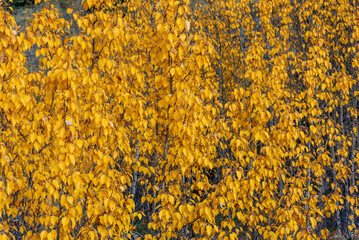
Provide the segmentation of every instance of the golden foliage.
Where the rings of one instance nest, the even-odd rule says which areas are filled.
[[[330,234],[325,222],[332,221],[340,233],[354,237],[358,216],[358,132],[357,79],[358,63],[359,18],[356,1],[247,1],[202,1],[196,4],[187,0],[137,0],[129,1],[83,0],[83,11],[66,10],[71,20],[66,20],[52,4],[46,3],[40,12],[33,14],[26,29],[19,31],[13,17],[6,10],[3,2],[0,13],[0,77],[2,81],[0,96],[0,173],[0,234],[3,239],[125,239],[133,235],[140,221],[146,228],[141,234],[142,239],[236,239],[260,237],[264,239],[326,239]],[[40,67],[32,72],[27,69],[26,53],[35,49]]]

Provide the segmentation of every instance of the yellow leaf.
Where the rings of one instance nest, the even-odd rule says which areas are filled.
[[[205,207],[205,212],[209,220],[212,216],[212,215],[209,207]]]
[[[36,133],[32,132],[29,136],[30,143],[33,143],[36,139]]]
[[[48,233],[47,231],[42,231],[40,235],[40,238],[41,240],[46,238]]]
[[[98,229],[98,231],[102,237],[105,237],[108,233],[107,229],[105,227],[101,226],[99,226]]]
[[[43,56],[46,56],[47,52],[48,51],[44,48],[40,48],[42,49],[40,51]],[[42,26],[41,24],[40,26]]]
[[[184,31],[182,30],[184,29],[186,24],[185,25],[185,21],[181,18],[178,18],[176,21],[176,23],[180,31]]]
[[[38,57],[41,53],[41,49],[37,49],[35,53],[35,56]]]
[[[158,24],[157,26],[157,30],[158,32],[162,32],[163,28],[163,24]]]
[[[236,240],[237,239],[237,235],[235,233],[231,233],[230,236],[230,240]],[[247,234],[249,235],[248,232]]]
[[[198,56],[200,55],[196,56],[196,60],[199,67],[200,68],[203,66],[204,62],[202,56]]]
[[[172,33],[168,34],[168,39],[171,44],[172,45],[174,41],[174,37]]]
[[[302,232],[299,231],[296,238],[297,238],[297,240],[303,239],[302,238]]]
[[[69,154],[69,157],[72,164],[75,165],[76,163],[75,155],[73,154]]]
[[[209,225],[206,226],[206,231],[208,236],[211,236],[212,231],[212,227]]]
[[[313,228],[316,228],[317,222],[315,218],[314,217],[310,217],[310,221]]]
[[[137,71],[135,67],[133,65],[130,70],[132,75],[136,75],[135,74]]]
[[[56,54],[60,56],[61,56],[61,55],[63,52],[63,48],[59,47],[56,51]]]
[[[165,215],[167,220],[169,220],[171,217],[169,211],[165,211]]]
[[[61,197],[61,201],[60,201],[62,206],[66,206],[67,205],[67,201],[65,196],[63,194]]]
[[[68,8],[67,11],[68,14],[71,14],[73,11],[73,9]]]
[[[14,183],[10,182],[7,184],[6,191],[9,196],[12,192],[13,190],[13,184]]]
[[[61,222],[64,228],[65,227],[69,224],[70,221],[68,217],[64,217],[61,221]]]
[[[115,220],[113,216],[111,215],[109,215],[108,218],[108,222],[111,226],[115,221]]]
[[[352,186],[350,186],[349,189],[350,194],[353,194],[354,192],[354,187]]]
[[[127,180],[125,176],[121,176],[120,179],[123,184],[126,184],[127,182]]]
[[[185,10],[183,6],[180,6],[178,9],[178,11],[179,15],[183,15],[185,12]]]
[[[56,230],[52,230],[47,236],[47,239],[51,240],[56,239],[57,235],[57,231]]]
[[[174,197],[172,195],[171,197],[170,195],[169,200],[172,205],[174,205],[175,201]]]
[[[186,207],[184,205],[180,205],[179,208],[180,213],[181,213],[183,216],[186,210]]]
[[[89,232],[89,235],[91,240],[95,240],[96,238],[96,233],[94,231],[90,231],[92,232]]]
[[[67,197],[67,201],[71,204],[73,204],[74,200],[72,196],[68,196],[70,197]]]
[[[251,189],[254,189],[255,187],[255,180],[254,179],[250,179],[250,185]]]

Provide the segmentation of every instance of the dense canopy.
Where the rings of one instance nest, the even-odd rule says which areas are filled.
[[[0,166],[0,239],[127,239],[137,237],[148,239],[325,239],[334,234],[351,239],[359,235],[358,181],[359,175],[358,97],[359,5],[356,0],[225,0],[83,0],[80,9],[72,9],[70,0],[64,15],[50,2],[34,1],[42,8],[30,16],[27,26],[18,27],[12,14],[13,10],[10,1],[0,1]]]

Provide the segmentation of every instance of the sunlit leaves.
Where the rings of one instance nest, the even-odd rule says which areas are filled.
[[[18,29],[13,18],[5,11],[0,11],[0,76],[2,80],[0,99],[1,140],[0,151],[0,189],[1,233],[19,232],[24,236],[43,239],[104,238],[114,239],[127,237],[145,225],[141,236],[146,239],[160,238],[231,239],[262,237],[266,239],[325,239],[330,234],[324,223],[332,221],[351,236],[355,233],[357,210],[357,82],[356,71],[358,67],[357,55],[358,26],[355,8],[350,1],[341,1],[314,3],[310,1],[277,1],[270,4],[266,1],[202,1],[198,3],[187,1],[117,1],[87,0],[82,2],[82,11],[67,9],[65,15],[71,19],[67,21],[53,5],[43,3],[43,8],[32,16],[26,29]],[[39,62],[37,67],[27,65],[25,55],[30,48]]]

